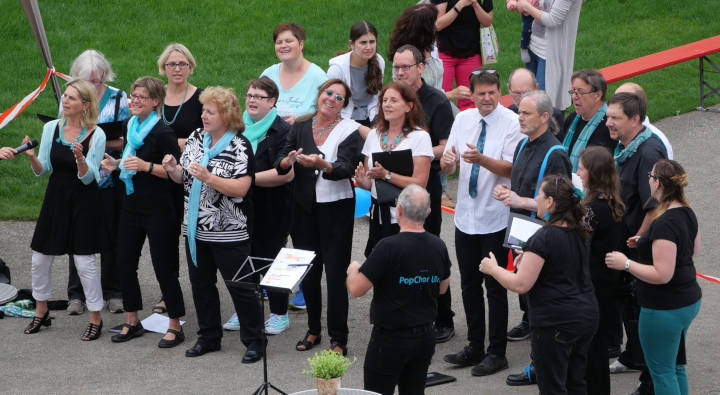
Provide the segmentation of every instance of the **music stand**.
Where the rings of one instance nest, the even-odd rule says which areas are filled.
[[[231,287],[249,289],[253,290],[258,297],[261,308],[261,321],[264,320],[264,309],[263,290],[270,290],[274,292],[281,292],[290,294],[291,290],[285,288],[271,287],[267,287],[251,281],[242,281],[259,274],[270,267],[275,259],[248,256],[237,271],[231,280],[226,280],[226,286]],[[268,337],[263,328],[262,332],[263,336],[263,382],[252,395],[261,395],[264,390],[265,395],[269,394],[270,387],[282,395],[287,395],[287,393],[278,388],[268,381],[267,356],[267,351]],[[257,268],[252,260],[271,262],[261,267]],[[239,275],[248,264],[250,267],[250,272],[244,275]]]

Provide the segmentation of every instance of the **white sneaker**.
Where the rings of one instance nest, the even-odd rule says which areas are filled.
[[[230,331],[239,331],[240,329],[240,325],[237,313],[234,313],[230,318],[223,326],[224,329]]]
[[[636,371],[636,370],[629,367],[625,365],[618,360],[615,361],[609,365],[609,370],[610,374],[625,373],[625,372]]]
[[[282,315],[278,315],[271,313],[269,319],[265,323],[265,331],[267,334],[274,335],[279,334],[286,330],[289,326],[289,318],[288,313]]]

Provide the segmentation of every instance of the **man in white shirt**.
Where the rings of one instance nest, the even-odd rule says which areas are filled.
[[[651,132],[661,140],[666,150],[668,159],[673,160],[673,149],[666,135],[655,126],[651,124],[648,116],[646,116],[642,124],[652,131]],[[639,96],[647,103],[647,99],[645,91],[639,84],[631,82],[623,84],[616,89],[615,93],[633,93]]]
[[[502,246],[510,210],[491,196],[496,184],[509,184],[514,150],[522,138],[517,115],[499,104],[500,88],[499,77],[494,69],[480,68],[471,74],[470,81],[471,97],[476,107],[463,111],[456,116],[441,161],[441,170],[447,174],[453,173],[459,165],[458,194],[454,220],[456,228],[455,233],[456,252],[461,278],[463,302],[467,320],[469,344],[456,354],[450,354],[443,357],[446,362],[461,366],[474,366],[471,373],[476,376],[483,376],[495,373],[509,367],[506,359],[508,308],[506,290],[491,277],[485,277],[478,269],[478,262],[492,251],[499,258],[498,263],[506,267],[508,250]],[[485,329],[485,307],[483,281],[487,290],[489,313],[489,343],[486,354],[484,347]]]

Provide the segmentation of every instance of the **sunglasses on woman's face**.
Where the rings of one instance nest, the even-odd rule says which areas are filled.
[[[341,95],[335,93],[333,90],[327,89],[326,91],[325,89],[325,94],[329,96],[334,98],[336,101],[341,103],[344,102],[345,98]]]

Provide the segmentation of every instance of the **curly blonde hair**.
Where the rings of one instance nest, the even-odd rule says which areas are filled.
[[[222,120],[232,130],[239,134],[243,132],[245,127],[241,117],[241,111],[237,97],[234,89],[217,86],[212,86],[206,88],[200,95],[199,99],[202,104],[212,104],[216,105]]]

